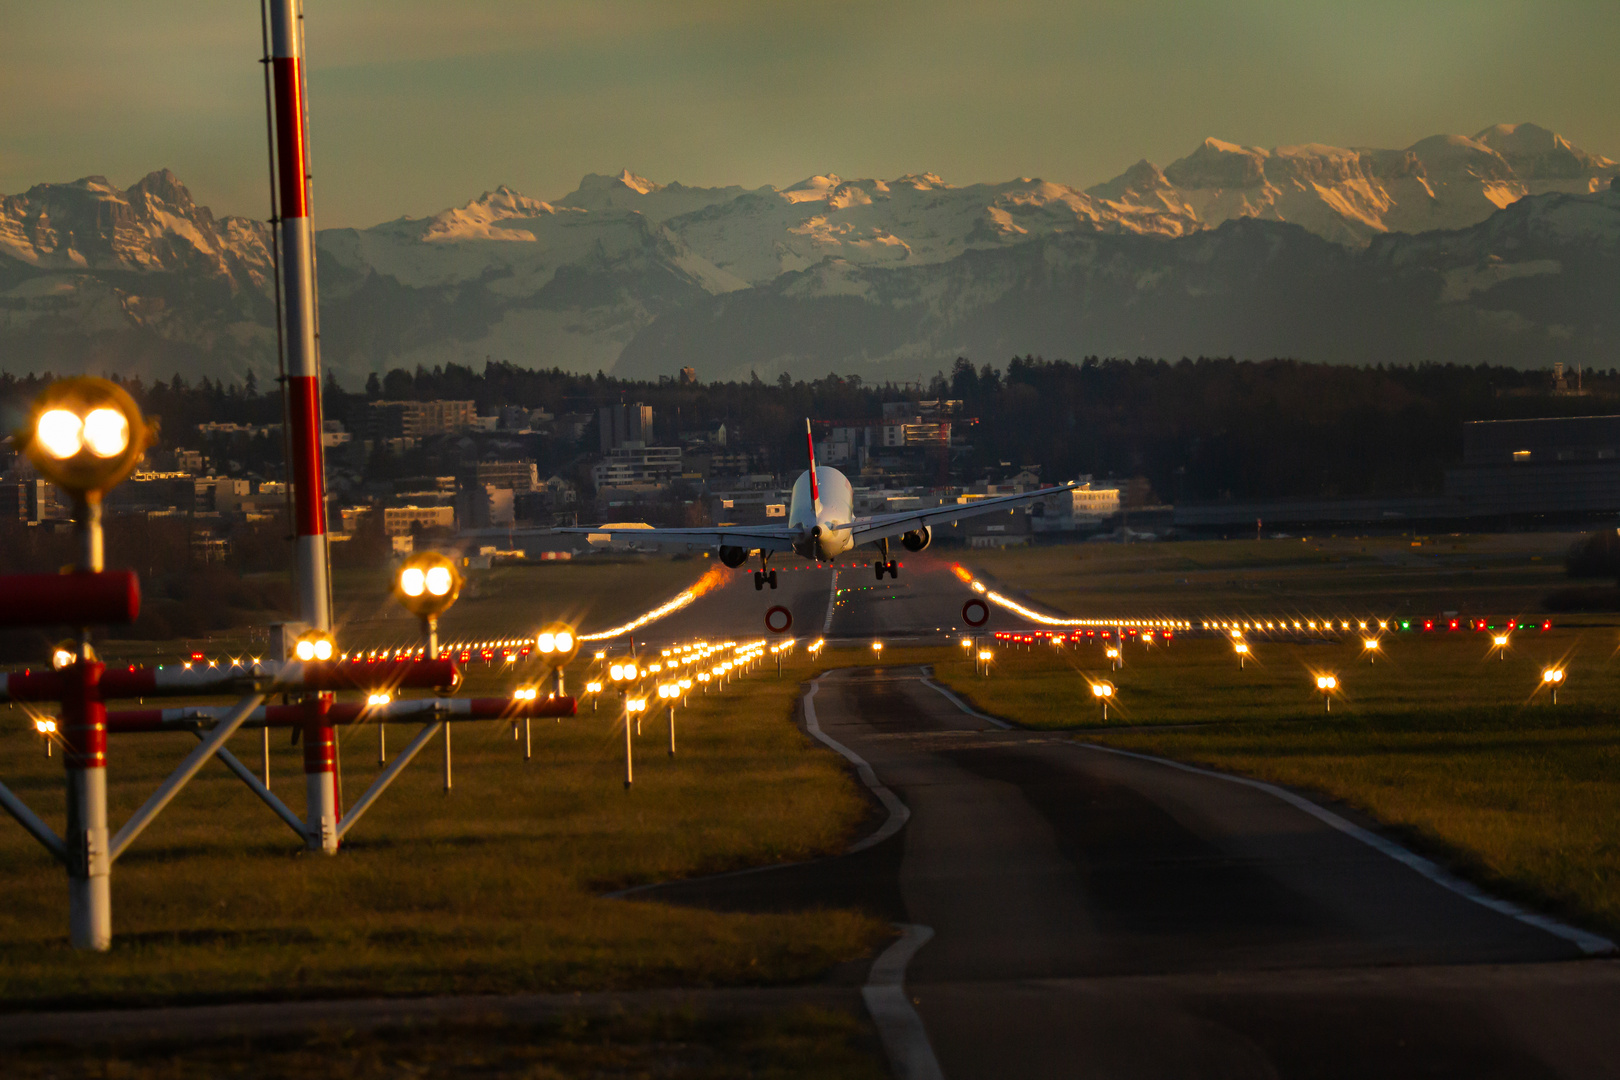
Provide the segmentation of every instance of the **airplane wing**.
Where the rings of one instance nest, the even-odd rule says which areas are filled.
[[[599,527],[565,527],[554,530],[560,533],[606,535],[616,539],[638,540],[659,544],[681,543],[709,547],[732,546],[774,552],[791,550],[798,533],[785,527],[759,526],[715,526],[684,528],[630,527],[611,526]]]
[[[1007,510],[1075,489],[1078,484],[1067,484],[1014,495],[992,497],[969,502],[915,510],[900,511],[856,519],[850,523],[853,543],[858,545],[916,530],[926,526],[973,517],[1000,510]]]

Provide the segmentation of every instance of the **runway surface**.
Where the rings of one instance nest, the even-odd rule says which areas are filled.
[[[1620,962],[1587,958],[1578,942],[1483,906],[1266,790],[1082,745],[1065,734],[1001,730],[963,712],[912,669],[833,671],[817,685],[810,709],[822,733],[865,762],[911,813],[893,837],[854,855],[776,870],[668,885],[641,896],[748,911],[854,904],[933,933],[904,968],[904,992],[926,1032],[924,1051],[947,1077],[1620,1077]],[[843,595],[828,624],[828,637],[902,636],[958,627],[965,591],[942,560],[923,557],[882,587]],[[728,627],[758,616],[773,598],[821,632],[832,578],[825,570],[782,573],[776,597],[730,586],[680,612],[677,633],[740,636]],[[844,570],[838,585],[878,585],[869,570]]]

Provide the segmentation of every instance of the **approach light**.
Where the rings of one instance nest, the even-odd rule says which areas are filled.
[[[1363,641],[1363,648],[1368,651],[1373,651],[1379,649],[1380,645],[1379,639],[1373,638],[1368,638]]]
[[[588,682],[585,688],[587,693],[594,694],[600,693],[604,685],[600,682]]]
[[[538,691],[535,687],[519,687],[513,691],[513,701],[533,701],[537,699]]]
[[[294,649],[294,654],[299,661],[305,662],[330,660],[336,651],[333,640],[329,635],[316,631],[305,634],[297,640]]]
[[[1316,684],[1318,689],[1324,692],[1331,692],[1337,688],[1337,678],[1333,675],[1316,675]]]
[[[553,623],[541,628],[535,639],[535,647],[544,663],[553,668],[560,668],[565,666],[578,654],[579,640],[573,627],[560,623]]]
[[[1234,649],[1237,654],[1241,656],[1249,654],[1250,650],[1248,645],[1243,642],[1238,642],[1234,645]]]
[[[689,678],[684,678],[679,680],[677,684],[682,691],[689,690],[692,685],[692,680]]]
[[[388,705],[392,700],[391,695],[385,692],[379,693],[372,693],[368,695],[367,704],[370,707],[378,707]]]
[[[437,552],[428,551],[413,555],[402,568],[396,582],[396,596],[411,613],[422,619],[435,619],[455,602],[464,579],[451,559]]]
[[[156,423],[147,424],[131,396],[118,385],[106,379],[78,377],[55,381],[36,398],[31,425],[15,433],[14,443],[46,478],[81,499],[98,502],[102,494],[129,476],[156,435]]]
[[[977,655],[980,661],[989,662],[993,657],[993,653],[989,650],[980,650]]]
[[[1543,682],[1547,684],[1556,684],[1563,681],[1565,674],[1564,670],[1560,668],[1550,668],[1543,671],[1542,676]]]
[[[57,726],[54,719],[44,718],[35,719],[36,732],[46,735],[54,734],[57,730]]]
[[[1119,648],[1110,646],[1105,651],[1105,655],[1111,659],[1117,659],[1120,654]]]
[[[883,643],[879,641],[872,642],[873,651],[880,654],[883,648]]]
[[[1091,688],[1093,695],[1100,698],[1108,698],[1113,696],[1115,688],[1112,684],[1104,682],[1102,683],[1092,683]]]
[[[52,654],[52,667],[57,670],[66,668],[77,662],[79,658],[76,646],[68,642],[63,642],[54,647]]]

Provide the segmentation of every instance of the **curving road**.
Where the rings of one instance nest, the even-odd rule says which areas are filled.
[[[1064,735],[1004,730],[959,709],[913,669],[853,669],[824,676],[807,711],[824,735],[864,762],[910,813],[902,829],[854,855],[770,871],[669,885],[642,895],[673,901],[752,910],[858,903],[899,923],[929,928],[888,960],[905,985],[877,1015],[900,1075],[973,1077],[1615,1077],[1620,1069],[1620,962],[1593,958],[1608,942],[1482,896],[1345,819],[1285,792],[1081,744]],[[828,637],[929,633],[949,627],[965,593],[942,561],[924,558],[893,587],[852,594],[833,613]],[[719,635],[765,603],[750,588],[721,590],[681,614],[694,633]],[[826,617],[828,571],[796,571],[778,589],[801,623]],[[922,1022],[911,1043],[897,1009]],[[869,571],[845,571],[839,580],[873,584]]]

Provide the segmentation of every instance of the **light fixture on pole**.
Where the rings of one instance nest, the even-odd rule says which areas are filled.
[[[1315,678],[1317,690],[1323,694],[1324,700],[1324,711],[1330,713],[1332,698],[1338,687],[1338,682],[1336,676],[1332,674],[1317,674]]]
[[[1115,693],[1115,688],[1112,683],[1104,681],[1091,683],[1091,691],[1101,704],[1102,710],[1102,718],[1105,722],[1108,718],[1108,705]]]
[[[428,551],[414,555],[402,566],[395,585],[395,595],[405,607],[420,620],[428,660],[436,660],[438,656],[437,620],[439,616],[456,602],[464,580],[453,560],[437,552]],[[452,787],[452,759],[451,724],[445,723],[443,727],[443,790],[448,793]]]
[[[1544,670],[1542,674],[1542,683],[1550,689],[1551,697],[1551,704],[1556,705],[1558,688],[1564,680],[1565,672],[1563,668],[1555,666]]]
[[[1245,662],[1250,653],[1250,647],[1245,641],[1236,641],[1234,644],[1234,650],[1240,661],[1240,670],[1244,669]]]
[[[13,446],[26,455],[41,475],[72,496],[79,543],[78,573],[101,574],[104,570],[102,503],[105,493],[132,473],[156,434],[156,424],[147,424],[130,395],[111,380],[81,377],[57,380],[36,398],[28,426],[14,435]],[[110,855],[106,787],[106,712],[98,687],[104,669],[91,652],[89,626],[80,626],[74,661],[65,665],[61,725],[67,781],[67,858],[70,898],[70,937],[73,947],[101,951],[111,947]]]
[[[1368,637],[1363,639],[1363,647],[1364,651],[1368,657],[1370,665],[1374,663],[1377,653],[1381,646],[1380,638],[1375,637]]]

